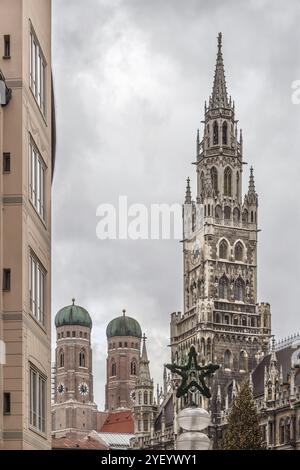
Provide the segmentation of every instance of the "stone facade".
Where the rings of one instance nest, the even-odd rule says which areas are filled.
[[[89,432],[96,429],[97,425],[97,407],[94,402],[93,391],[92,357],[91,338],[91,327],[71,323],[67,325],[58,326],[56,330],[57,340],[55,354],[54,395],[54,402],[52,406],[52,428],[54,436],[86,435]]]
[[[0,260],[1,284],[0,307],[0,340],[5,344],[6,352],[5,362],[0,371],[0,444],[6,449],[51,449],[51,406],[50,402],[51,388],[51,186],[54,164],[55,134],[51,63],[51,0],[1,0],[0,28],[1,36],[0,70],[0,89],[5,76],[7,86],[11,91],[11,100],[4,103],[1,97],[0,116],[0,159],[5,155],[5,167],[1,166],[0,187]]]

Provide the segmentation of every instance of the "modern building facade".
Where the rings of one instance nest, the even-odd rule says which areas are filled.
[[[55,437],[63,436],[84,437],[89,432],[96,429],[97,417],[97,407],[94,402],[93,391],[92,354],[91,342],[92,320],[87,310],[82,307],[75,305],[75,300],[73,300],[73,304],[65,307],[60,310],[55,317],[56,335],[55,367],[54,380],[54,402],[52,406],[52,430]]]
[[[51,63],[51,0],[2,0],[0,8],[0,56],[1,82],[5,78],[7,88],[11,90],[11,98],[0,110],[0,154],[2,160],[0,182],[0,270],[1,274],[0,317],[0,339],[5,345],[6,352],[5,363],[2,367],[0,387],[0,440],[4,449],[49,449],[51,445],[51,420],[50,399],[51,377],[51,185],[54,165],[55,133]]]

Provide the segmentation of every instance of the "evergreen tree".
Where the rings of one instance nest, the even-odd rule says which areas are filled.
[[[251,390],[247,381],[241,385],[240,391],[234,401],[228,420],[228,425],[222,446],[224,450],[259,450],[264,448],[261,431],[260,429],[258,415]]]

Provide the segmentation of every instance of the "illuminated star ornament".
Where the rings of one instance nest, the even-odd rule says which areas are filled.
[[[197,360],[197,353],[194,346],[191,346],[188,356],[188,363],[182,366],[175,364],[166,364],[166,367],[174,374],[181,376],[182,380],[180,385],[177,390],[176,397],[179,398],[187,394],[189,390],[192,392],[196,392],[197,389],[201,394],[207,398],[211,397],[210,391],[205,382],[205,378],[213,375],[215,371],[219,369],[219,365],[210,363],[206,365],[202,366],[198,365]]]

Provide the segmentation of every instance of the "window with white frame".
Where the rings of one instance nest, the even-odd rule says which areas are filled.
[[[37,430],[42,433],[46,433],[46,392],[46,379],[34,366],[30,365],[29,397],[30,401],[29,408],[29,421],[31,426]]]
[[[46,80],[46,62],[40,46],[35,34],[31,29],[30,36],[30,87],[41,111],[45,116],[45,109]]]
[[[37,321],[43,325],[45,324],[45,315],[44,311],[45,299],[45,272],[42,266],[37,259],[32,253],[29,261],[29,280],[30,302],[30,310],[31,314],[35,317]]]
[[[43,160],[37,148],[32,139],[30,139],[29,152],[29,179],[30,177],[29,186],[30,200],[38,213],[43,220],[45,219],[45,165]]]

